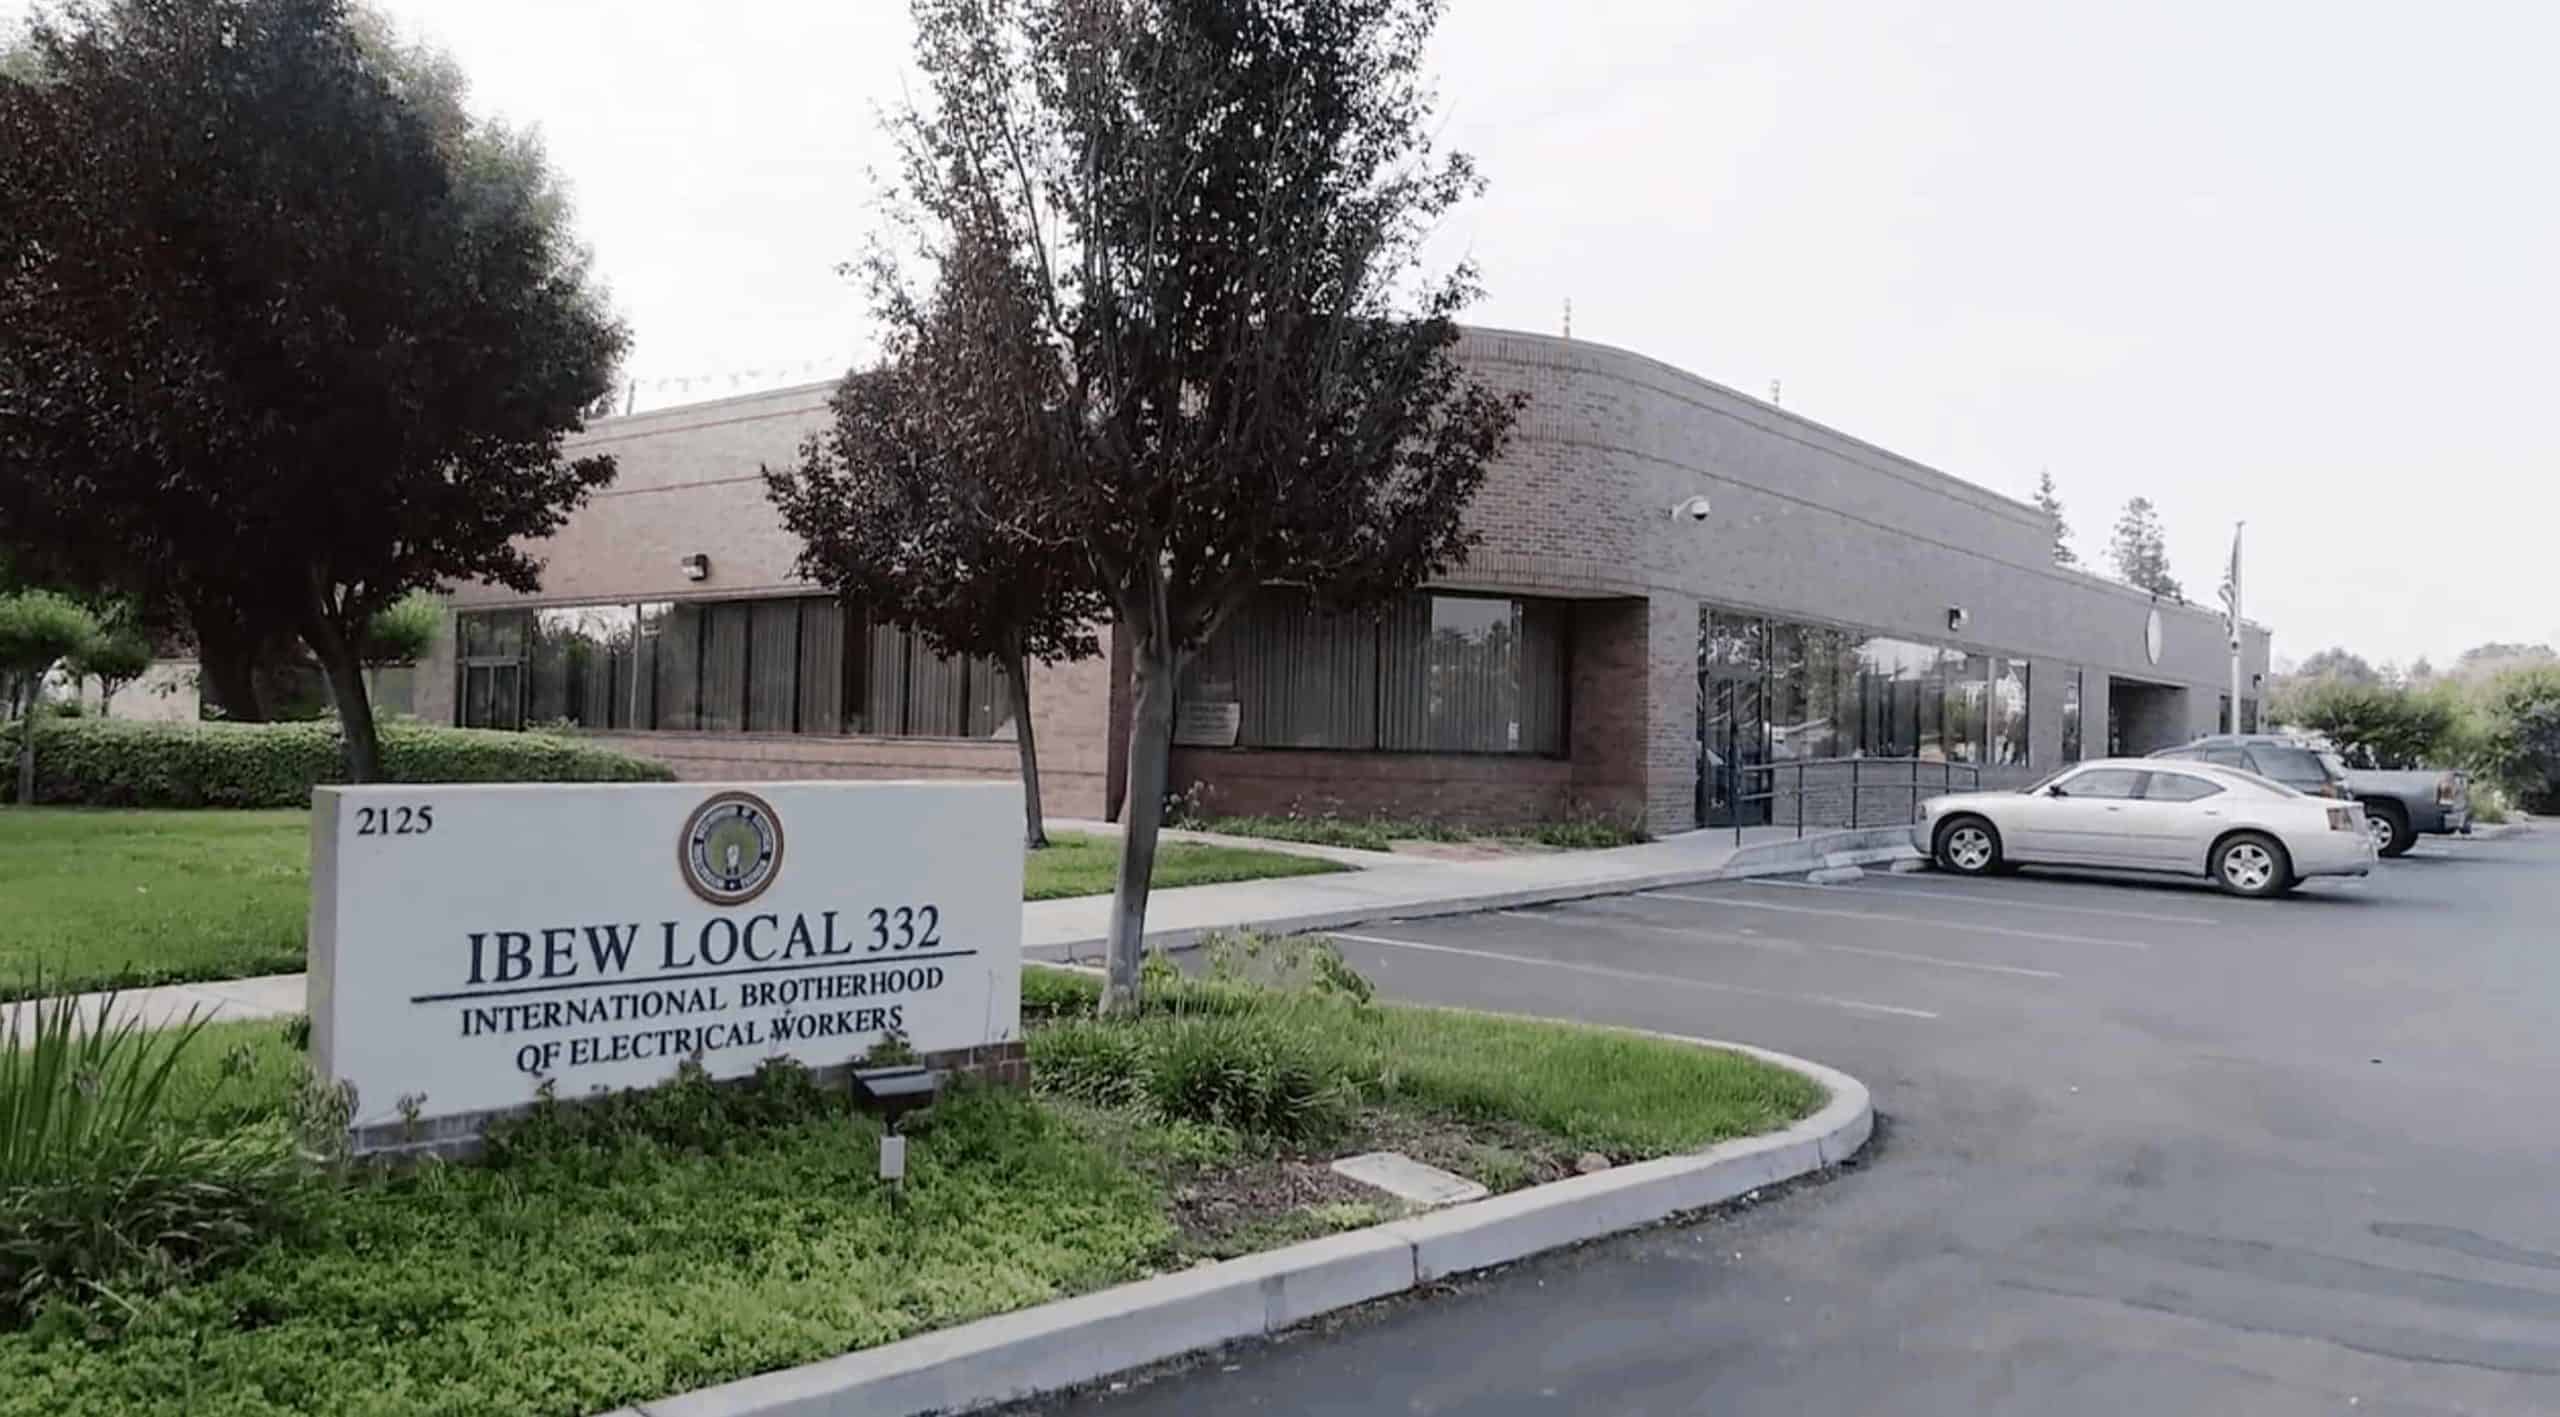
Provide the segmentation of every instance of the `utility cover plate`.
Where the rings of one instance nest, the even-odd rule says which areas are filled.
[[[1428,1208],[1480,1199],[1490,1194],[1485,1186],[1391,1150],[1342,1158],[1331,1163],[1332,1170],[1351,1179],[1386,1191],[1402,1199]]]

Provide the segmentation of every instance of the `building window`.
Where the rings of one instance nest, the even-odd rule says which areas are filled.
[[[1889,757],[2019,767],[2029,762],[2030,661],[1972,654],[1955,649],[1821,626],[1753,621],[1710,610],[1704,616],[1702,654],[1710,669],[1744,664],[1765,665],[1769,757],[1785,762],[1844,757]],[[2067,709],[2076,724],[2076,670]]]
[[[2066,764],[2080,761],[2083,756],[2082,721],[2082,699],[2084,672],[2081,666],[2072,666],[2066,669],[2062,687],[2062,718],[2061,761]]]
[[[1564,751],[1568,606],[1558,602],[1437,594],[1405,596],[1380,613],[1323,612],[1303,592],[1274,588],[1254,597],[1191,659],[1179,690],[1186,703],[1236,705],[1236,747],[1561,755]]]
[[[462,613],[458,618],[457,723],[475,727],[555,726],[607,731],[964,737],[1009,737],[1012,698],[1006,676],[992,660],[942,657],[899,626],[881,624],[829,597],[629,604]]]
[[[1989,738],[1990,761],[1997,766],[2024,767],[2029,760],[2028,716],[2030,664],[2022,658],[1998,659],[1991,687],[1991,715]]]

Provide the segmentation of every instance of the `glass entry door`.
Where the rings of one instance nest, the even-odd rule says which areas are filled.
[[[1698,817],[1702,826],[1758,825],[1769,821],[1769,801],[1744,799],[1767,791],[1766,774],[1748,771],[1768,762],[1763,680],[1757,673],[1719,673],[1712,670],[1701,679],[1699,747]]]

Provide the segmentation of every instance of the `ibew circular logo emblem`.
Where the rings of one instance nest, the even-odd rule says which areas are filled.
[[[725,791],[708,798],[688,816],[679,839],[679,867],[687,885],[699,897],[717,906],[737,906],[752,900],[773,884],[782,864],[784,840],[778,816],[767,802],[749,792]]]

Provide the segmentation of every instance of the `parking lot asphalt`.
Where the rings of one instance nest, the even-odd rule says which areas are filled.
[[[2500,841],[2431,840],[2366,880],[2313,882],[2291,899],[2245,902],[2179,883],[2043,874],[1982,881],[1876,875],[1855,883],[1729,882],[1515,911],[1368,926],[1335,938],[1389,996],[1740,1040],[1819,1059],[1866,1080],[1888,1125],[1866,1165],[1761,1205],[1536,1261],[1412,1302],[1053,1407],[1078,1413],[1791,1414],[2560,1412],[2560,831]]]

